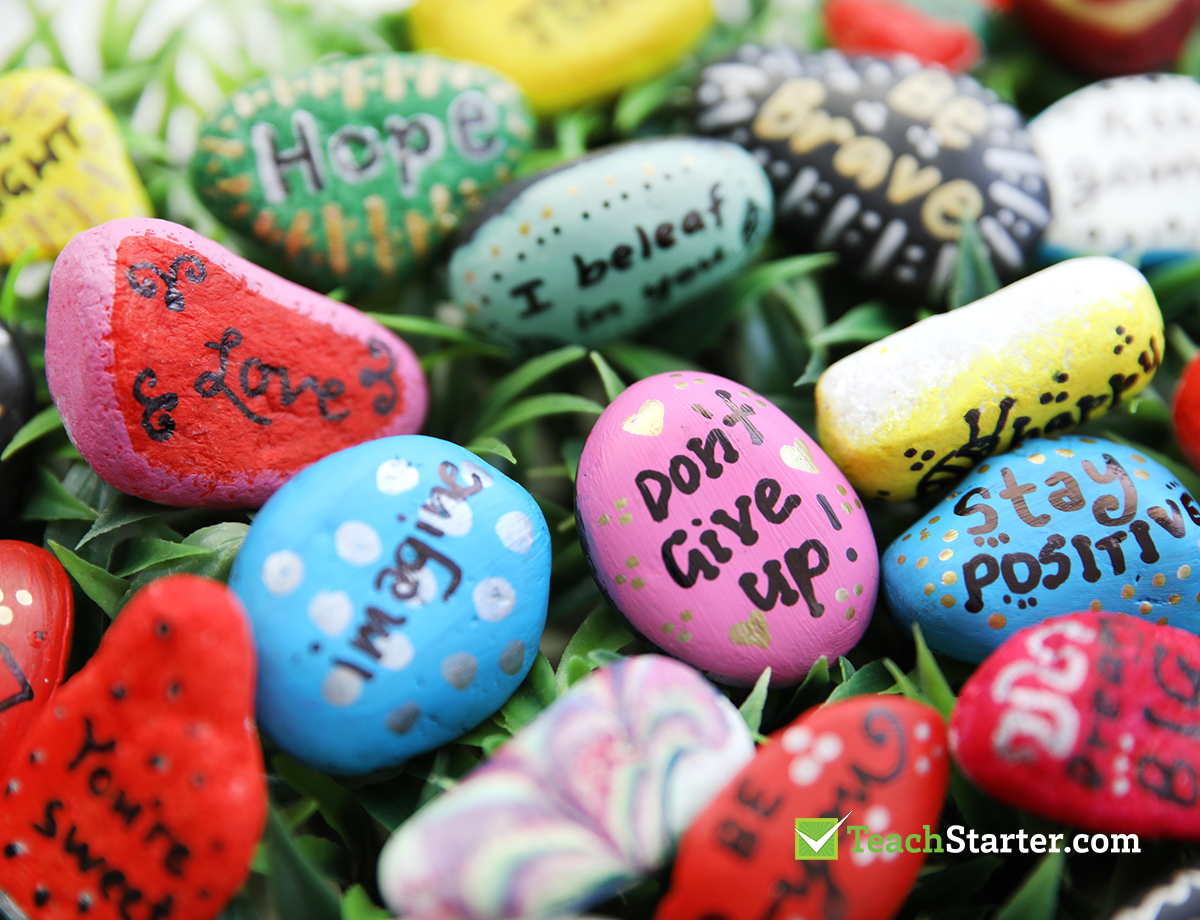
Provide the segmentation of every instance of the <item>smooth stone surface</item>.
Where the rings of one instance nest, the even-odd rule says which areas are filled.
[[[834,364],[819,378],[815,393],[820,443],[863,495],[895,502],[930,495],[961,477],[977,463],[1021,440],[1065,431],[1103,414],[1144,389],[1160,365],[1164,344],[1162,316],[1146,279],[1128,264],[1112,258],[1096,257],[1062,262],[951,313],[935,315],[865,347]]]
[[[1172,407],[1172,418],[1176,441],[1181,451],[1195,469],[1200,469],[1200,361],[1193,359],[1186,367],[1181,375],[1174,396]]]
[[[115,218],[151,216],[153,210],[126,148],[116,119],[97,94],[86,85],[55,69],[24,69],[0,76],[0,216],[0,266],[11,264],[30,246],[41,260],[53,259],[76,233]]]
[[[424,420],[427,398],[426,380],[415,355],[404,341],[360,312],[275,276],[182,226],[159,220],[115,221],[77,236],[58,258],[51,278],[46,338],[46,369],[50,390],[72,440],[99,476],[124,492],[173,506],[256,507],[301,468],[336,450],[376,437],[416,432]]]
[[[1169,881],[1146,892],[1138,899],[1137,903],[1121,909],[1112,915],[1110,920],[1183,920],[1200,915],[1200,868],[1185,868],[1176,872]]]
[[[967,662],[979,662],[1021,628],[1068,611],[1087,609],[1122,612],[1200,632],[1200,578],[1192,579],[1193,564],[1200,570],[1196,547],[1200,532],[1200,506],[1166,467],[1128,447],[1099,438],[1034,438],[980,466],[883,553],[884,597],[906,633],[916,621],[932,649]]]
[[[882,56],[903,53],[911,54],[923,65],[938,64],[955,73],[969,72],[976,64],[982,52],[980,42],[972,29],[958,22],[943,20],[927,14],[919,7],[894,0],[829,0],[822,8],[822,16],[831,45],[848,55],[864,54]]]
[[[986,794],[1031,813],[1092,831],[1138,834],[1145,838],[1200,839],[1196,816],[1196,674],[1200,672],[1200,639],[1189,632],[1111,613],[1075,613],[1018,633],[978,668],[963,687],[951,719],[949,741],[957,764]]]
[[[1200,218],[1189,204],[1200,197],[1200,83],[1190,77],[1168,74],[1150,74],[1110,80],[1081,89],[1050,106],[1029,124],[1029,133],[1045,168],[1053,202],[1053,218],[1041,242],[1050,255],[1105,254],[1159,261],[1169,257],[1200,252]]]
[[[603,594],[650,643],[727,683],[750,685],[768,665],[776,686],[798,683],[822,654],[832,660],[853,648],[869,623],[878,587],[878,557],[868,518],[850,484],[815,442],[780,409],[733,381],[712,374],[679,372],[652,376],[630,386],[600,415],[585,445],[577,474],[577,514],[582,545]]]
[[[0,445],[7,446],[15,435],[33,416],[35,407],[35,383],[21,344],[16,341],[7,325],[0,321]],[[30,459],[29,453],[20,453],[0,463],[0,515],[9,513],[30,494],[26,474]]]
[[[0,776],[10,755],[60,683],[66,670],[71,644],[74,604],[70,581],[58,560],[48,551],[28,543],[6,540],[0,542]]]
[[[257,708],[263,729],[290,754],[321,771],[360,775],[392,765],[458,738],[499,708],[520,684],[536,656],[546,615],[551,558],[549,533],[537,504],[523,488],[461,446],[421,435],[383,439],[338,452],[308,468],[273,496],[256,517],[233,566],[229,584],[247,605],[261,658]]]
[[[202,127],[190,170],[198,195],[219,219],[270,248],[284,263],[288,274],[321,289],[347,284],[360,289],[396,285],[412,276],[419,266],[439,256],[442,241],[464,216],[510,175],[515,162],[532,143],[533,123],[518,90],[511,82],[488,68],[436,56],[395,53],[329,60],[289,74],[262,78],[239,89]]]
[[[712,0],[618,0],[602,3],[550,0],[419,0],[409,9],[410,25],[414,46],[490,65],[518,82],[539,114],[559,112],[608,95],[669,68],[683,52],[692,47],[713,19]]]
[[[488,335],[534,350],[569,343],[597,344],[630,333],[709,291],[741,272],[771,231],[774,205],[769,182],[754,158],[736,145],[696,138],[670,138],[616,146],[508,187],[492,198],[464,229],[449,265],[451,296],[467,309],[470,324]]]
[[[935,302],[943,298],[955,264],[962,220],[975,219],[1002,281],[1019,277],[1051,214],[1042,168],[1018,112],[969,76],[954,76],[937,67],[921,67],[913,57],[848,59],[837,50],[805,55],[786,47],[743,46],[729,60],[706,67],[696,91],[698,131],[737,142],[753,151],[770,176],[777,198],[776,228],[802,251],[837,251],[840,265],[856,280],[892,297]]]
[[[12,903],[32,920],[159,918],[211,920],[244,882],[266,819],[267,791],[260,744],[253,720],[255,654],[243,611],[231,593],[217,582],[188,575],[162,577],[139,592],[120,612],[93,658],[54,695],[53,705],[41,712],[1,776],[0,849],[4,857],[0,886],[0,908]]]
[[[745,723],[732,704],[691,668],[658,655],[642,655],[611,664],[587,676],[496,751],[488,761],[414,815],[389,839],[380,856],[378,878],[384,901],[397,915],[420,920],[455,917],[465,920],[496,920],[573,914],[601,901],[662,867],[689,824],[718,790],[753,756],[754,746]]]
[[[885,920],[895,915],[911,891],[927,854],[902,851],[909,835],[917,834],[923,848],[926,825],[935,833],[950,778],[944,724],[936,710],[900,697],[865,696],[814,709],[772,736],[771,742],[717,795],[683,837],[673,871],[671,888],[655,914],[655,920],[700,920],[719,916],[728,920],[756,920],[763,917],[836,917],[842,920]],[[847,819],[834,835],[837,861],[803,859],[814,851],[797,836],[798,829],[819,840],[822,832],[807,824],[807,818]],[[879,854],[868,849],[870,836],[878,834]]]

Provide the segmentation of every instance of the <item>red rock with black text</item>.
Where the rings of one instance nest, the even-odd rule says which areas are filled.
[[[841,920],[886,920],[900,910],[925,860],[926,834],[931,851],[944,844],[935,835],[949,776],[944,723],[931,707],[898,697],[862,696],[812,710],[778,733],[716,797],[683,836],[670,888],[654,920],[758,920],[763,917],[837,918]],[[836,831],[837,860],[801,859],[797,819],[845,820]]]
[[[0,774],[12,752],[63,678],[69,654],[73,624],[73,597],[70,582],[61,565],[53,555],[40,547],[17,541],[0,541]]]
[[[1091,612],[1058,617],[1017,633],[987,659],[964,685],[951,720],[950,745],[960,768],[989,795],[1033,813],[1090,830],[1200,841],[1200,638],[1182,630],[1123,615]]]
[[[267,795],[260,747],[253,719],[255,655],[245,615],[235,597],[221,583],[181,574],[157,580],[138,593],[121,612],[89,664],[59,690],[16,749],[0,784],[0,909],[35,920],[206,920],[216,916],[244,881],[265,821]]]

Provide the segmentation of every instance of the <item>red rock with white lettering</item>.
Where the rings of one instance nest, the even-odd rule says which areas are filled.
[[[0,775],[13,750],[63,678],[69,655],[73,625],[73,597],[69,579],[58,560],[43,548],[19,541],[0,541]]]
[[[1061,616],[1017,633],[986,659],[963,687],[951,721],[950,746],[961,770],[991,796],[1039,815],[1090,830],[1200,841],[1200,638],[1183,630],[1124,615],[1090,611]]]
[[[267,794],[261,752],[254,721],[255,656],[250,631],[239,602],[224,585],[194,576],[178,575],[157,580],[139,592],[119,614],[92,660],[57,692],[15,751],[0,786],[0,914],[39,920],[211,920],[244,882],[266,818]]]
[[[763,917],[836,917],[840,920],[886,920],[901,909],[928,854],[944,845],[936,830],[949,778],[944,722],[932,707],[894,696],[861,696],[812,710],[778,733],[716,797],[683,836],[669,891],[654,920],[758,920]]]

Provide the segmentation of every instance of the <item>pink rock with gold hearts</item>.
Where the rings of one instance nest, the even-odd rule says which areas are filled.
[[[732,684],[750,684],[770,665],[775,685],[796,684],[822,654],[832,659],[853,647],[869,623],[879,583],[876,544],[862,505],[847,479],[810,437],[781,410],[734,381],[710,374],[677,372],[651,376],[627,388],[601,415],[584,446],[577,477],[577,515],[584,548],[602,592],[645,638],[667,652]]]

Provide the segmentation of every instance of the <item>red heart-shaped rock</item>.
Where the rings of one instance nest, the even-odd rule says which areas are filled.
[[[1073,613],[1018,632],[986,659],[963,687],[951,721],[950,744],[960,768],[990,795],[1031,812],[1088,829],[1200,841],[1200,747],[1200,638],[1182,630],[1115,613]]]
[[[161,220],[131,219],[110,222],[77,235],[60,254],[51,277],[46,338],[46,371],[50,389],[70,436],[92,468],[106,481],[127,493],[177,506],[257,507],[290,476],[331,452],[382,436],[415,433],[423,422],[428,395],[424,375],[410,346],[363,313],[273,275],[186,228]]]
[[[720,792],[683,836],[670,888],[654,920],[696,920],[719,917],[728,920],[757,920],[762,917],[836,917],[840,920],[885,920],[900,910],[929,851],[943,846],[935,832],[949,778],[944,724],[939,714],[928,706],[897,697],[863,696],[812,710],[772,737],[770,743]]]
[[[971,70],[981,55],[981,44],[971,29],[959,23],[938,19],[897,0],[827,0],[823,8],[823,17],[831,45],[848,54],[867,54],[883,56],[905,53],[913,55],[923,64],[941,64],[955,73],[964,73]]]
[[[210,920],[244,881],[265,821],[267,796],[261,752],[253,720],[255,655],[245,615],[235,597],[222,584],[187,574],[158,579],[138,593],[121,612],[89,664],[60,688],[12,755],[0,796],[0,907],[32,920],[79,920]]]
[[[61,681],[67,664],[73,627],[73,597],[69,579],[58,560],[43,548],[17,541],[0,541],[0,776],[11,753]]]

